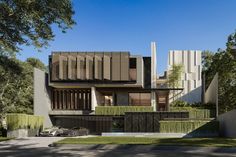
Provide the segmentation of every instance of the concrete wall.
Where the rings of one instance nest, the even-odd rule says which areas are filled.
[[[50,118],[48,114],[51,109],[51,104],[50,100],[49,89],[47,85],[48,81],[47,78],[48,80],[47,74],[43,71],[39,69],[35,68],[34,69],[34,115],[37,115],[44,116],[44,127],[48,127],[52,126],[52,123]]]
[[[137,72],[137,78],[136,85],[138,85],[144,87],[144,75],[143,77],[144,73],[144,68],[143,70],[144,66],[143,59],[141,56],[137,56],[136,64]]]
[[[217,119],[218,119],[220,126],[220,136],[227,137],[231,137],[235,138],[236,136],[236,109],[235,109],[233,110],[232,110],[223,114],[219,115]]]
[[[205,97],[204,99],[205,103],[215,103],[215,104],[217,103],[218,89],[218,72],[214,77],[210,84],[205,93]]]
[[[41,130],[37,129],[19,129],[15,130],[8,130],[7,133],[7,137],[10,138],[18,138],[33,137],[38,136]]]
[[[178,98],[184,101],[191,103],[197,102],[201,102],[201,98],[202,88],[201,90],[202,83],[201,74],[202,70],[201,59],[201,51],[195,50],[170,50],[168,56],[168,66],[167,73],[171,73],[170,72],[172,65],[177,64],[182,64],[183,66],[183,72],[181,75],[181,79],[179,82],[180,87],[184,88],[184,89],[177,99]],[[174,99],[170,99],[170,102],[174,101],[172,100]],[[174,95],[170,94],[170,98],[171,97]]]

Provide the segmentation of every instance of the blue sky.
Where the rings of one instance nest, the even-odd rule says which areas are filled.
[[[42,52],[39,52],[32,47],[22,47],[21,55],[16,56],[20,59],[24,60],[29,57],[37,57],[47,65],[48,63],[48,55],[53,51],[128,51],[136,55],[150,56],[150,42],[153,41],[157,42],[157,51],[158,73],[163,73],[167,66],[167,55],[169,50],[178,49],[208,50],[215,51],[219,48],[225,48],[225,43],[228,35],[236,30],[236,13],[235,8],[236,4],[236,0],[74,0],[73,5],[75,12],[74,18],[77,23],[72,30],[68,30],[66,34],[62,33],[59,29],[53,26],[54,31],[56,36],[54,41],[50,42],[50,46],[46,49],[42,49]]]

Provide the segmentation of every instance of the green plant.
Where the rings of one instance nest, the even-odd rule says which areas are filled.
[[[181,107],[190,106],[190,104],[185,101],[179,100],[177,100],[173,102],[169,105],[172,107]]]
[[[38,116],[23,114],[7,114],[7,128],[8,130],[25,129],[35,129],[42,128],[43,126],[43,118],[42,116]]]
[[[95,109],[95,114],[98,115],[124,115],[126,111],[127,112],[153,112],[153,107],[149,106],[97,106]]]
[[[189,133],[195,131],[197,132],[195,133],[202,133],[200,132],[211,133],[217,133],[219,129],[219,122],[214,120],[215,121],[199,120],[194,120],[178,121],[172,120],[174,121],[160,121],[160,133]]]
[[[189,112],[189,118],[196,119],[212,118],[216,117],[215,116],[215,110],[213,109],[206,109],[194,107],[170,107],[170,111],[177,112],[185,112],[183,111]]]

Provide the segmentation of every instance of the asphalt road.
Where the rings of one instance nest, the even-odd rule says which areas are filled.
[[[31,138],[17,139],[8,141],[0,142],[0,157],[36,157],[41,156],[45,157],[58,156],[65,156],[74,157],[72,156],[81,157],[122,157],[134,156],[137,157],[141,156],[150,157],[182,157],[199,157],[197,156],[206,157],[220,157],[218,156],[227,157],[231,157],[236,156],[236,148],[218,148],[196,147],[190,147],[168,146],[141,145],[71,145],[59,147],[48,147],[48,145],[55,141],[62,139],[61,137],[29,137]]]

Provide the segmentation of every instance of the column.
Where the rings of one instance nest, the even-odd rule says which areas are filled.
[[[156,44],[155,42],[151,42],[151,88],[156,88],[157,86],[156,82],[157,78],[156,69]],[[155,91],[151,91],[151,104],[155,112],[157,110],[156,107],[157,106],[156,103],[157,105],[156,101],[157,103],[156,99],[156,95]]]
[[[97,105],[96,92],[96,88],[95,87],[91,87],[91,110],[95,111],[95,109]]]

